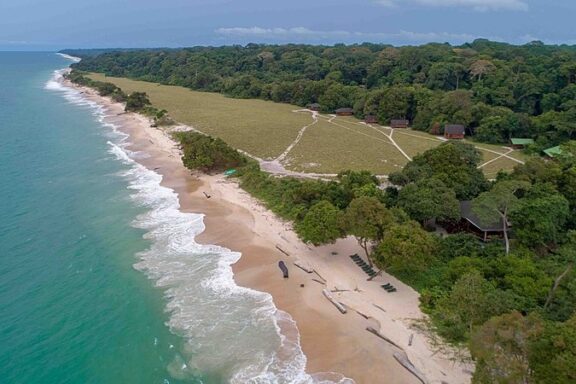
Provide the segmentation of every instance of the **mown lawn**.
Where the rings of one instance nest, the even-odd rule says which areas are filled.
[[[395,142],[412,158],[416,155],[425,151],[436,147],[443,143],[439,140],[431,136],[429,137],[425,137],[417,134],[413,134],[412,131],[407,131],[403,129],[395,129],[392,136]]]
[[[512,170],[518,163],[508,158],[502,157],[492,162],[481,168],[483,172],[488,179],[494,179],[500,170]]]
[[[391,172],[398,171],[408,162],[397,149],[382,136],[382,140],[366,135],[360,135],[354,131],[323,121],[310,128],[288,156],[288,168],[298,171],[305,171],[319,173],[336,173],[344,169],[361,170],[366,169],[378,174],[387,174]]]
[[[296,138],[300,129],[313,121],[310,113],[293,113],[301,107],[267,101],[228,98],[220,94],[193,91],[186,88],[105,76],[101,74],[90,74],[91,79],[112,82],[128,93],[136,91],[146,92],[155,107],[168,110],[170,115],[178,122],[188,125],[207,134],[221,138],[233,147],[264,159],[277,158]],[[285,167],[297,171],[319,173],[337,173],[345,169],[368,170],[377,174],[386,174],[400,170],[408,160],[392,145],[388,136],[392,129],[373,124],[369,127],[353,117],[336,117],[328,115],[319,115],[319,122],[308,129],[300,141],[286,157]],[[406,129],[395,129],[392,137],[400,147],[411,157],[441,144],[442,140],[428,133]],[[510,150],[501,145],[480,144],[465,140],[480,149],[484,162],[491,160]],[[511,170],[517,163],[509,159],[500,159],[482,168],[488,177],[494,177],[500,169]],[[508,155],[523,161],[528,157],[518,151],[514,151]]]
[[[183,87],[162,85],[154,83],[130,80],[123,78],[106,77],[101,74],[91,74],[90,77],[95,80],[111,82],[128,93],[138,91],[147,93],[153,105],[158,108],[168,110],[170,115],[178,122],[191,126],[203,132],[216,137],[220,137],[232,146],[259,157],[268,159],[277,157],[286,149],[295,138],[302,127],[312,122],[311,114],[293,113],[300,107],[266,101],[228,98],[220,94],[213,93],[197,92]]]

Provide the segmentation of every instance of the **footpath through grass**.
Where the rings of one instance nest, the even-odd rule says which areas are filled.
[[[284,152],[297,137],[303,127],[311,124],[313,120],[311,113],[295,113],[300,107],[263,100],[229,98],[221,94],[193,91],[187,88],[106,76],[94,73],[88,76],[97,81],[111,82],[127,93],[136,92],[145,92],[155,107],[168,110],[171,117],[180,123],[189,125],[202,132],[220,138],[233,147],[265,160],[274,159]],[[345,169],[369,171],[376,174],[387,174],[400,170],[408,161],[392,143],[389,137],[392,129],[376,125],[369,126],[352,117],[338,117],[319,114],[317,123],[309,127],[301,139],[287,155],[283,165],[288,169],[300,172],[335,174]],[[442,140],[427,133],[408,129],[398,129],[393,132],[393,140],[411,157],[442,144]],[[499,170],[510,170],[518,163],[506,158],[501,158],[482,168],[488,178],[493,178]],[[472,143],[481,150],[484,163],[510,151],[502,146]],[[525,160],[526,156],[517,150],[507,155],[519,160]]]

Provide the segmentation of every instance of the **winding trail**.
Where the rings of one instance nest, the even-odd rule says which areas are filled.
[[[286,149],[283,153],[278,156],[274,161],[282,162],[287,156],[291,151],[299,142],[308,128],[318,123],[318,112],[305,109],[301,110],[296,110],[292,112],[298,113],[307,112],[311,112],[313,121],[311,124],[307,125],[300,129],[296,138]]]

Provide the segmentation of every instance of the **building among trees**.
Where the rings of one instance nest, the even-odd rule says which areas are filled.
[[[335,110],[336,115],[341,116],[350,116],[354,114],[354,110],[351,108],[340,108]]]
[[[378,120],[376,116],[374,115],[367,115],[365,118],[365,123],[370,124],[377,124],[378,122]]]
[[[390,126],[395,129],[398,128],[408,128],[409,124],[409,121],[405,119],[392,119],[390,122]]]
[[[543,150],[543,151],[548,157],[552,158],[557,157],[557,156],[562,154],[562,150],[561,150],[560,146],[556,146]]]
[[[513,148],[518,149],[522,149],[529,145],[535,144],[533,139],[525,138],[511,138],[511,144]]]
[[[460,209],[461,219],[465,227],[468,231],[481,237],[485,241],[487,241],[490,235],[500,236],[504,233],[502,218],[491,223],[485,223],[476,215],[472,209],[472,201],[460,201]]]
[[[317,103],[312,103],[308,105],[308,109],[312,110],[313,111],[319,111],[321,109],[321,105]]]
[[[448,124],[445,126],[444,133],[444,137],[448,139],[464,139],[465,133],[465,129],[464,125],[454,124]]]

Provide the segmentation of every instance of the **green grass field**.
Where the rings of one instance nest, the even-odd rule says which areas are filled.
[[[309,129],[298,144],[292,150],[287,159],[287,168],[300,172],[329,173],[336,173],[341,170],[346,169],[359,170],[368,169],[378,174],[387,174],[401,169],[407,161],[390,142],[386,142],[386,137],[376,139],[367,135],[359,135],[356,131],[347,129],[324,121],[320,121]]]
[[[301,107],[266,101],[228,98],[220,94],[193,91],[186,88],[105,76],[101,74],[89,74],[92,79],[114,83],[128,93],[136,91],[146,92],[155,107],[167,110],[177,122],[191,126],[207,134],[221,138],[232,146],[262,159],[271,160],[276,158],[295,142],[300,130],[314,121],[308,112],[294,113]],[[390,140],[391,129],[377,125],[367,125],[352,117],[335,117],[331,115],[319,115],[317,124],[310,126],[284,159],[283,164],[287,169],[299,172],[334,174],[346,169],[360,170],[366,169],[377,174],[387,174],[401,169],[409,161],[392,142],[392,140],[410,157],[439,145],[444,141],[427,133],[405,129],[394,130]],[[499,145],[479,144],[468,141],[481,150],[484,162],[495,160],[481,168],[492,179],[500,169],[510,170],[519,162],[500,156],[505,154],[520,161],[526,160],[527,156],[518,151],[512,151]]]
[[[215,93],[195,92],[183,87],[161,85],[154,83],[137,81],[121,78],[106,77],[100,74],[91,74],[90,77],[95,80],[112,82],[128,93],[138,91],[147,93],[153,105],[161,109],[166,109],[173,118],[180,123],[192,126],[197,129],[210,135],[221,138],[234,147],[261,158],[270,159],[277,157],[286,149],[295,138],[302,127],[312,122],[311,115],[291,112],[299,107],[289,105],[259,100],[233,99]]]

